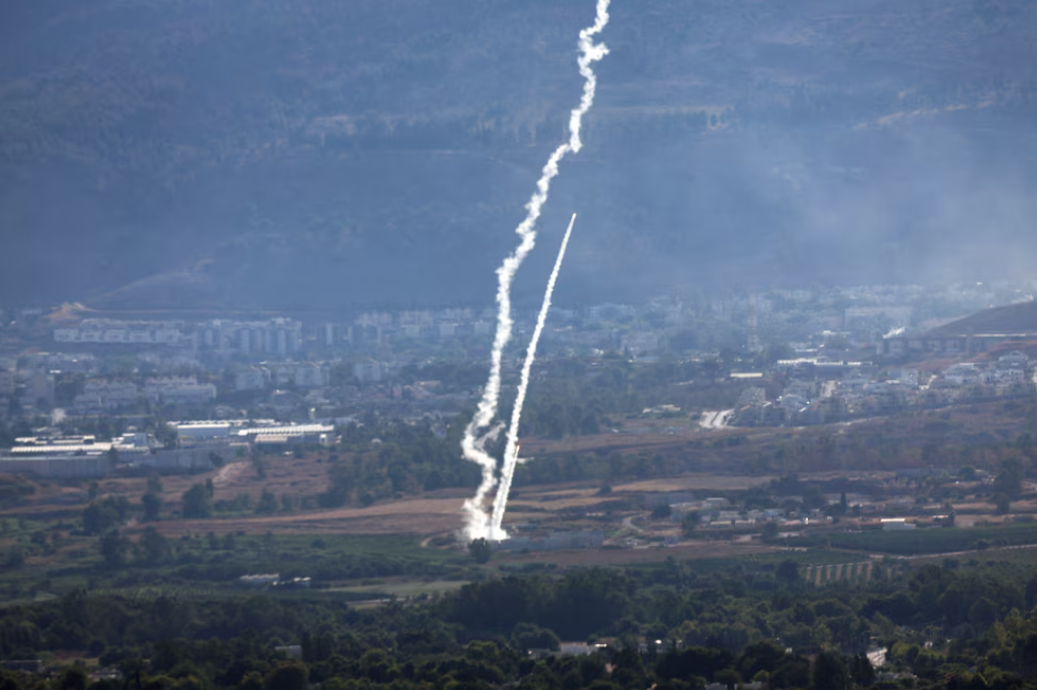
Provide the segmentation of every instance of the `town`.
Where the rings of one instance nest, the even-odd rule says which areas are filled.
[[[491,307],[360,313],[349,321],[283,316],[261,319],[149,320],[96,315],[84,306],[67,304],[53,309],[7,310],[0,333],[0,414],[6,432],[0,464],[4,471],[24,470],[41,475],[101,476],[117,468],[191,470],[210,466],[209,454],[239,453],[250,444],[311,440],[333,443],[334,429],[369,414],[395,418],[447,420],[470,409],[481,386],[496,313]],[[741,294],[665,296],[640,306],[609,304],[553,310],[543,340],[541,362],[619,357],[639,368],[677,360],[700,363],[711,379],[729,381],[728,396],[712,409],[683,409],[669,398],[650,400],[644,414],[665,417],[692,430],[732,427],[793,427],[831,423],[918,409],[1033,395],[1034,367],[1026,346],[1037,334],[1037,322],[987,332],[954,322],[989,305],[1008,305],[1003,309],[1028,310],[1034,285],[1005,283],[941,287],[899,286],[753,291]],[[532,330],[533,312],[517,313],[516,340],[521,342]],[[517,369],[516,354],[505,361],[505,373]],[[169,439],[166,423],[180,430]]]

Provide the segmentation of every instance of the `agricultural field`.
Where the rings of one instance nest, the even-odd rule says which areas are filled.
[[[435,466],[421,454],[425,439],[400,429],[395,443],[376,444],[358,435],[336,447],[232,458],[208,474],[114,477],[96,481],[60,482],[11,477],[0,480],[4,500],[0,508],[0,599],[10,602],[57,595],[78,587],[127,592],[167,586],[186,592],[238,592],[238,576],[273,571],[285,577],[310,577],[314,588],[333,590],[348,598],[381,595],[416,597],[508,572],[551,567],[561,572],[580,566],[641,566],[673,561],[705,568],[710,562],[748,562],[761,558],[793,559],[806,565],[852,563],[867,559],[941,556],[971,558],[1037,543],[1037,493],[1027,473],[1034,445],[1025,432],[1031,410],[999,403],[806,429],[700,429],[692,419],[629,420],[623,431],[559,439],[523,438],[523,454],[531,459],[517,476],[503,527],[514,536],[531,540],[529,549],[493,553],[488,563],[477,563],[458,541],[463,502],[474,489],[457,483],[429,490],[405,476],[407,491],[394,490],[385,473],[385,463]],[[538,542],[564,533],[601,535],[593,548],[543,550]],[[687,526],[682,517],[707,498],[723,502],[726,516]],[[895,533],[881,530],[883,518],[919,522],[918,530]],[[1007,467],[1019,467],[1015,488],[999,499],[1000,483]],[[328,505],[329,492],[337,484],[361,484]],[[766,509],[780,509],[782,518],[767,522],[752,516]],[[937,515],[954,513],[954,527],[930,526]],[[147,516],[142,503],[148,494],[157,499],[157,509]],[[202,514],[187,509],[191,493],[204,504]],[[430,447],[442,461],[449,448],[436,440]],[[673,510],[656,511],[666,501],[679,503]],[[361,490],[381,482],[376,494]]]
[[[832,532],[795,537],[788,540],[790,546],[812,548],[822,547],[840,550],[903,556],[931,554],[956,555],[975,552],[980,553],[993,547],[1002,548],[1028,548],[1037,547],[1037,523],[977,526],[965,528],[934,528],[903,531]]]

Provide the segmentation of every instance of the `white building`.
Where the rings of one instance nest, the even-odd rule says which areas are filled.
[[[421,338],[427,327],[417,323],[409,323],[401,325],[401,331],[404,336],[408,338],[415,339]]]
[[[353,377],[362,383],[377,382],[381,381],[385,374],[385,368],[382,363],[372,360],[366,360],[364,361],[354,362],[352,366]]]
[[[161,391],[160,396],[162,402],[168,404],[179,404],[183,405],[204,404],[215,399],[217,391],[215,385],[208,383],[201,384],[193,383],[167,387]]]
[[[987,377],[984,371],[974,363],[961,363],[950,366],[944,373],[944,377],[947,382],[956,385],[973,385],[987,382]]]
[[[55,393],[55,377],[46,371],[40,370],[29,371],[24,373],[25,393],[25,399],[30,403],[34,405],[39,401],[43,402],[44,406],[49,407],[53,405]]]
[[[871,381],[858,371],[852,371],[846,375],[840,384],[839,389],[842,394],[852,396],[862,394],[866,385]]]
[[[270,385],[271,379],[271,375],[268,369],[261,367],[249,367],[251,368],[239,370],[235,373],[235,389],[239,391],[254,390],[264,390]]]
[[[75,397],[73,407],[78,413],[93,413],[112,410],[137,403],[140,396],[137,386],[131,382],[123,381],[90,380],[85,383],[83,392]]]
[[[1007,368],[1003,369],[997,369],[991,372],[991,377],[994,383],[1001,384],[1017,384],[1025,382],[1025,371],[1020,368]]]
[[[328,445],[334,442],[334,426],[322,424],[301,424],[299,425],[275,426],[264,426],[239,429],[235,433],[240,439],[259,444],[274,442],[281,444],[292,441],[299,442],[316,442],[322,445]]]
[[[1025,354],[1018,351],[1013,351],[998,358],[998,368],[1015,368],[1024,369],[1030,366],[1030,358]]]
[[[236,353],[247,354],[274,354],[285,356],[298,352],[302,346],[302,323],[296,320],[284,318],[274,318],[267,321],[256,321],[244,322],[221,320],[214,320],[200,324],[194,334],[195,347],[202,350],[208,350],[224,354]]]
[[[919,383],[919,370],[912,368],[901,368],[899,374],[899,381],[906,386],[917,386]]]
[[[883,518],[881,521],[883,531],[907,531],[916,529],[916,524],[907,522],[905,518]]]
[[[229,438],[231,434],[231,424],[226,422],[187,422],[174,424],[178,437],[193,441]]]
[[[161,400],[162,392],[167,389],[198,384],[195,376],[170,376],[147,379],[144,383],[144,395],[149,399],[156,402]]]
[[[275,386],[281,387],[293,385],[302,388],[321,388],[327,386],[330,381],[330,373],[326,365],[310,362],[288,362],[265,363],[262,368],[268,372],[268,382]]]
[[[54,342],[73,343],[140,344],[183,345],[185,341],[179,322],[155,322],[115,321],[100,319],[86,319],[77,327],[55,328],[54,333]]]
[[[295,366],[294,377],[294,382],[297,387],[304,388],[322,388],[328,386],[330,382],[330,373],[326,366],[314,363],[302,363]]]

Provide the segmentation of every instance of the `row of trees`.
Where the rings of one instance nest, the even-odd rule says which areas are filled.
[[[301,690],[308,681],[334,688],[492,687],[515,681],[534,688],[703,688],[706,683],[768,682],[771,688],[837,689],[870,686],[879,681],[864,652],[876,641],[886,646],[893,669],[918,674],[925,686],[1001,690],[1037,686],[1037,578],[1025,567],[1004,565],[928,566],[859,588],[808,588],[796,576],[794,561],[762,563],[710,575],[674,561],[628,571],[581,569],[558,577],[526,575],[473,583],[433,603],[405,606],[399,603],[363,610],[329,605],[335,597],[317,592],[277,596],[133,599],[74,591],[60,600],[5,608],[0,615],[0,655],[29,659],[49,650],[84,650],[153,688],[222,687],[244,690]],[[608,638],[608,649],[593,656],[535,661],[526,652],[530,649],[558,649],[560,639],[594,640]],[[302,660],[287,663],[275,647],[287,643],[301,644]],[[7,674],[4,688],[36,688],[29,677]]]

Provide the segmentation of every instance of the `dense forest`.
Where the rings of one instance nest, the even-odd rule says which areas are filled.
[[[0,653],[6,658],[35,658],[62,650],[97,658],[101,665],[121,669],[122,679],[90,681],[74,663],[48,684],[55,689],[140,687],[149,689],[232,688],[300,690],[311,682],[327,688],[489,688],[514,683],[519,687],[560,689],[655,687],[700,690],[709,682],[736,684],[762,680],[771,687],[834,690],[855,687],[934,687],[1005,690],[1033,686],[1037,651],[1037,580],[1028,561],[945,562],[909,570],[900,562],[886,562],[868,585],[805,586],[793,561],[743,562],[711,571],[674,561],[628,570],[574,570],[563,575],[527,574],[475,582],[435,600],[419,603],[397,602],[357,609],[323,592],[258,593],[208,599],[174,594],[138,598],[74,591],[54,602],[6,607],[0,614]],[[600,650],[586,657],[528,656],[529,649],[558,650],[560,640],[601,641]],[[878,674],[864,653],[881,645],[887,649],[888,672],[905,674],[891,681]],[[4,670],[4,688],[39,688],[39,678]],[[285,645],[300,645],[300,659],[285,659]]]

